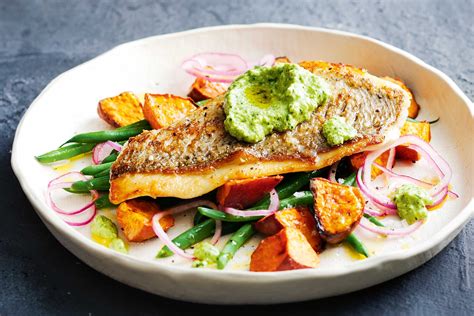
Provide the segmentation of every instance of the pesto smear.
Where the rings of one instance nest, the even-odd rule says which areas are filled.
[[[97,215],[91,223],[90,227],[92,238],[97,242],[118,252],[127,253],[127,247],[125,243],[122,239],[118,238],[118,231],[116,225],[107,217],[103,215]]]
[[[215,264],[220,253],[219,249],[211,244],[207,242],[202,242],[198,244],[197,244],[194,249],[194,256],[199,260],[194,260],[193,263],[193,267],[202,267],[207,266],[213,264]]]
[[[329,87],[323,79],[295,64],[278,64],[272,67],[256,67],[248,71],[234,81],[228,89],[225,99],[224,108],[226,116],[224,123],[226,131],[237,139],[251,143],[255,143],[263,140],[265,136],[276,131],[281,132],[294,129],[300,123],[309,119],[312,112],[327,100],[330,94]]]
[[[322,131],[323,135],[326,139],[328,144],[332,146],[340,145],[344,143],[344,142],[353,138],[357,135],[357,131],[345,121],[345,119],[339,116],[335,116],[324,122]]]
[[[433,202],[428,192],[424,189],[418,186],[411,184],[404,184],[396,189],[394,193],[393,200],[397,207],[397,211],[399,216],[407,221],[407,223],[412,224],[418,220],[426,218],[428,214],[425,206]]]

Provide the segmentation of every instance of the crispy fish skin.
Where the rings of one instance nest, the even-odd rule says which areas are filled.
[[[300,124],[292,131],[271,134],[259,143],[251,144],[238,141],[227,133],[224,128],[223,98],[219,97],[190,114],[187,118],[165,129],[146,131],[130,140],[112,166],[110,200],[114,203],[141,196],[162,197],[169,196],[181,198],[193,198],[209,192],[230,180],[314,170],[328,166],[346,156],[383,142],[389,133],[399,130],[406,118],[410,99],[407,93],[396,85],[371,75],[363,70],[348,66],[323,62],[301,62],[301,66],[326,79],[332,91],[331,99],[315,111],[309,120]],[[327,144],[322,134],[322,125],[325,120],[336,115],[341,116],[358,131],[356,138],[340,146],[332,147]]]

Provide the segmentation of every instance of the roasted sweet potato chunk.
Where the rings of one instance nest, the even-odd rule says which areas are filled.
[[[266,177],[250,179],[236,180],[232,180],[226,183],[217,190],[217,201],[222,206],[243,209],[251,206],[266,196],[283,178],[283,176],[273,176],[269,177]]]
[[[284,56],[279,56],[281,57],[276,57],[275,62],[276,63],[291,63],[290,59],[288,57]]]
[[[135,242],[145,241],[156,236],[152,228],[152,224],[151,219],[156,213],[160,211],[158,205],[151,201],[137,199],[122,202],[117,209],[117,220],[119,225],[128,241]],[[160,224],[165,232],[174,225],[174,218],[171,216],[166,216],[160,219]]]
[[[101,100],[99,102],[97,110],[100,117],[105,121],[115,127],[119,127],[128,125],[144,119],[144,116],[141,104],[137,96],[130,92],[124,92],[119,95]]]
[[[358,169],[364,165],[366,156],[368,155],[368,152],[360,152],[362,153],[357,153],[349,157],[352,167],[357,170]],[[375,160],[376,163],[382,165],[380,166],[386,167],[388,161],[389,155],[389,151],[386,151]],[[383,173],[382,171],[375,166],[372,166],[371,172],[371,176],[373,180],[374,179],[379,175]]]
[[[335,183],[323,178],[313,178],[310,183],[310,187],[314,197],[314,204],[315,216],[317,224],[321,237],[331,244],[339,243],[349,235],[359,222],[363,214],[365,204],[365,200],[362,194],[358,188]]]
[[[212,82],[201,78],[197,78],[192,85],[188,96],[196,102],[209,99],[212,99],[226,92],[229,85],[225,84],[216,82]]]
[[[413,135],[417,136],[427,142],[430,142],[431,138],[430,125],[428,122],[416,122],[406,121],[403,127],[401,128],[400,133],[402,135]],[[396,157],[400,159],[413,161],[417,161],[421,159],[420,154],[416,151],[412,149],[408,148],[409,147],[404,145],[400,145],[396,147]]]
[[[413,93],[412,92],[405,84],[401,79],[389,77],[387,77],[389,76],[381,78],[387,80],[394,83],[398,85],[406,91],[411,97],[411,103],[408,109],[408,117],[413,118],[417,118],[420,107],[416,101],[416,100]]]
[[[297,208],[291,208],[282,210],[267,216],[255,223],[255,229],[259,232],[265,235],[273,235],[277,233],[281,230],[287,227],[292,227],[301,231],[314,250],[319,254],[323,249],[324,243],[320,236],[316,226],[316,222],[312,213],[308,207],[299,207]]]
[[[196,107],[191,99],[168,94],[145,94],[145,101],[143,109],[145,118],[155,130],[166,127],[177,121],[185,118],[188,114],[196,109]]]
[[[298,269],[313,268],[317,267],[319,260],[318,254],[314,251],[304,235],[296,228],[288,227],[281,230],[276,234],[262,240],[257,248],[253,253],[251,257],[250,267],[250,271],[257,271],[264,272],[290,270]]]

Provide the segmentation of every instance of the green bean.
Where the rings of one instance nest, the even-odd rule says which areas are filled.
[[[362,242],[352,233],[346,237],[345,242],[351,246],[355,251],[365,256],[365,257],[369,257],[368,252],[366,248]],[[355,186],[356,184],[356,172],[354,172],[346,178],[343,183],[345,185],[351,186]],[[374,219],[378,222],[375,218]],[[365,213],[364,216],[366,215]]]
[[[280,210],[297,206],[307,205],[313,205],[314,200],[311,191],[303,191],[301,192],[297,192],[300,193],[296,196],[294,195],[281,200],[280,201],[279,210],[280,208]]]
[[[137,127],[141,127],[145,129],[149,129],[151,128],[147,120],[141,120],[134,123],[124,126],[117,128],[116,130],[132,129]]]
[[[93,175],[95,179],[96,178],[105,177],[110,177],[110,168],[105,170],[104,170]]]
[[[284,182],[280,184],[275,188],[278,193],[278,195],[281,200],[289,197],[309,183],[310,179],[312,178],[321,176],[325,171],[325,169],[318,170],[306,173],[296,173],[288,177]],[[270,199],[268,195],[267,197],[262,200],[256,204],[255,209],[262,208],[267,208],[270,203]]]
[[[246,217],[233,215],[220,211],[204,207],[198,207],[198,212],[207,217],[226,222],[246,222],[255,221],[260,219],[264,216],[252,216]],[[313,205],[313,197],[311,191],[303,191],[300,196],[292,196],[288,198],[281,200],[280,203],[279,209],[283,209],[296,206],[303,205]],[[253,210],[258,209],[259,206],[256,206],[249,209],[249,210]]]
[[[132,128],[121,130],[118,129],[85,133],[76,135],[65,142],[65,144],[73,142],[90,143],[94,143],[94,144],[103,142],[108,141],[119,141],[126,140],[141,133],[144,129],[141,127]]]
[[[99,197],[95,202],[95,207],[96,205],[97,209],[101,209],[115,207],[116,205],[111,202],[110,202],[108,193]]]
[[[196,225],[202,222],[206,217],[202,214],[200,212],[196,212],[194,216],[193,222],[195,226]]]
[[[381,227],[385,227],[385,225],[376,218],[368,214],[364,213],[364,215],[363,216],[369,220],[371,222],[376,225]]]
[[[217,259],[217,265],[218,269],[223,269],[232,258],[240,247],[252,237],[255,233],[252,223],[247,223],[239,228],[230,238],[225,245],[223,249]]]
[[[73,144],[71,145],[54,150],[35,157],[39,162],[44,163],[50,163],[66,159],[91,151],[96,144]]]
[[[348,235],[348,236],[345,240],[355,251],[365,256],[365,257],[369,257],[368,251],[367,250],[363,243],[352,233]]]
[[[71,193],[86,193],[90,191],[91,190],[108,191],[110,187],[109,177],[103,177],[99,178],[95,178],[90,180],[84,181],[77,181],[72,184],[70,188],[66,188],[65,190]]]
[[[78,142],[76,143],[99,143],[107,141],[126,141],[131,137],[135,136],[139,134],[144,130],[151,129],[150,125],[146,120],[142,120],[133,124],[112,130],[98,131],[79,134],[74,136],[63,144]]]
[[[110,170],[111,165],[112,167],[113,162],[107,162],[109,163],[105,163],[97,165],[91,165],[84,168],[80,171],[82,174],[87,175],[94,175],[101,172],[105,170]]]
[[[358,173],[354,172],[348,176],[344,181],[343,184],[349,186],[354,186],[356,183],[356,174]]]
[[[233,215],[220,211],[204,207],[198,207],[198,212],[207,217],[211,218],[215,220],[220,220],[226,222],[247,222],[259,220],[263,216],[248,216],[250,217],[237,216]]]
[[[205,105],[206,103],[210,101],[210,99],[205,99],[207,100],[202,100],[194,103],[196,103],[196,105],[198,105],[200,107]]]
[[[108,156],[101,161],[102,164],[106,163],[113,162],[117,159],[118,155],[118,153],[114,151],[115,152],[113,152]]]
[[[183,250],[188,248],[197,243],[209,237],[214,233],[215,225],[215,220],[212,219],[208,219],[194,226],[173,239],[173,243]],[[236,230],[241,226],[234,223],[223,223],[222,232],[223,235],[227,234]],[[173,252],[165,245],[158,253],[156,257],[161,258],[167,257],[173,255]]]

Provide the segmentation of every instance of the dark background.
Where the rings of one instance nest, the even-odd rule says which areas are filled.
[[[421,267],[401,277],[369,289],[338,297],[301,303],[261,307],[248,306],[234,307],[218,307],[185,303],[154,296],[121,284],[98,273],[82,263],[59,244],[40,221],[22,192],[10,166],[11,147],[17,123],[28,106],[49,81],[61,73],[121,43],[148,36],[214,25],[263,22],[280,22],[332,28],[371,36],[404,49],[443,71],[457,83],[471,100],[474,96],[474,44],[474,1],[413,1],[407,0],[371,1],[180,1],[19,1],[0,0],[0,205],[1,209],[0,230],[0,315],[51,314],[170,314],[219,312],[224,315],[237,310],[244,314],[252,311],[269,312],[275,315],[303,313],[380,314],[474,314],[473,265],[472,251],[474,240],[474,221],[470,222],[454,241],[436,257]]]

